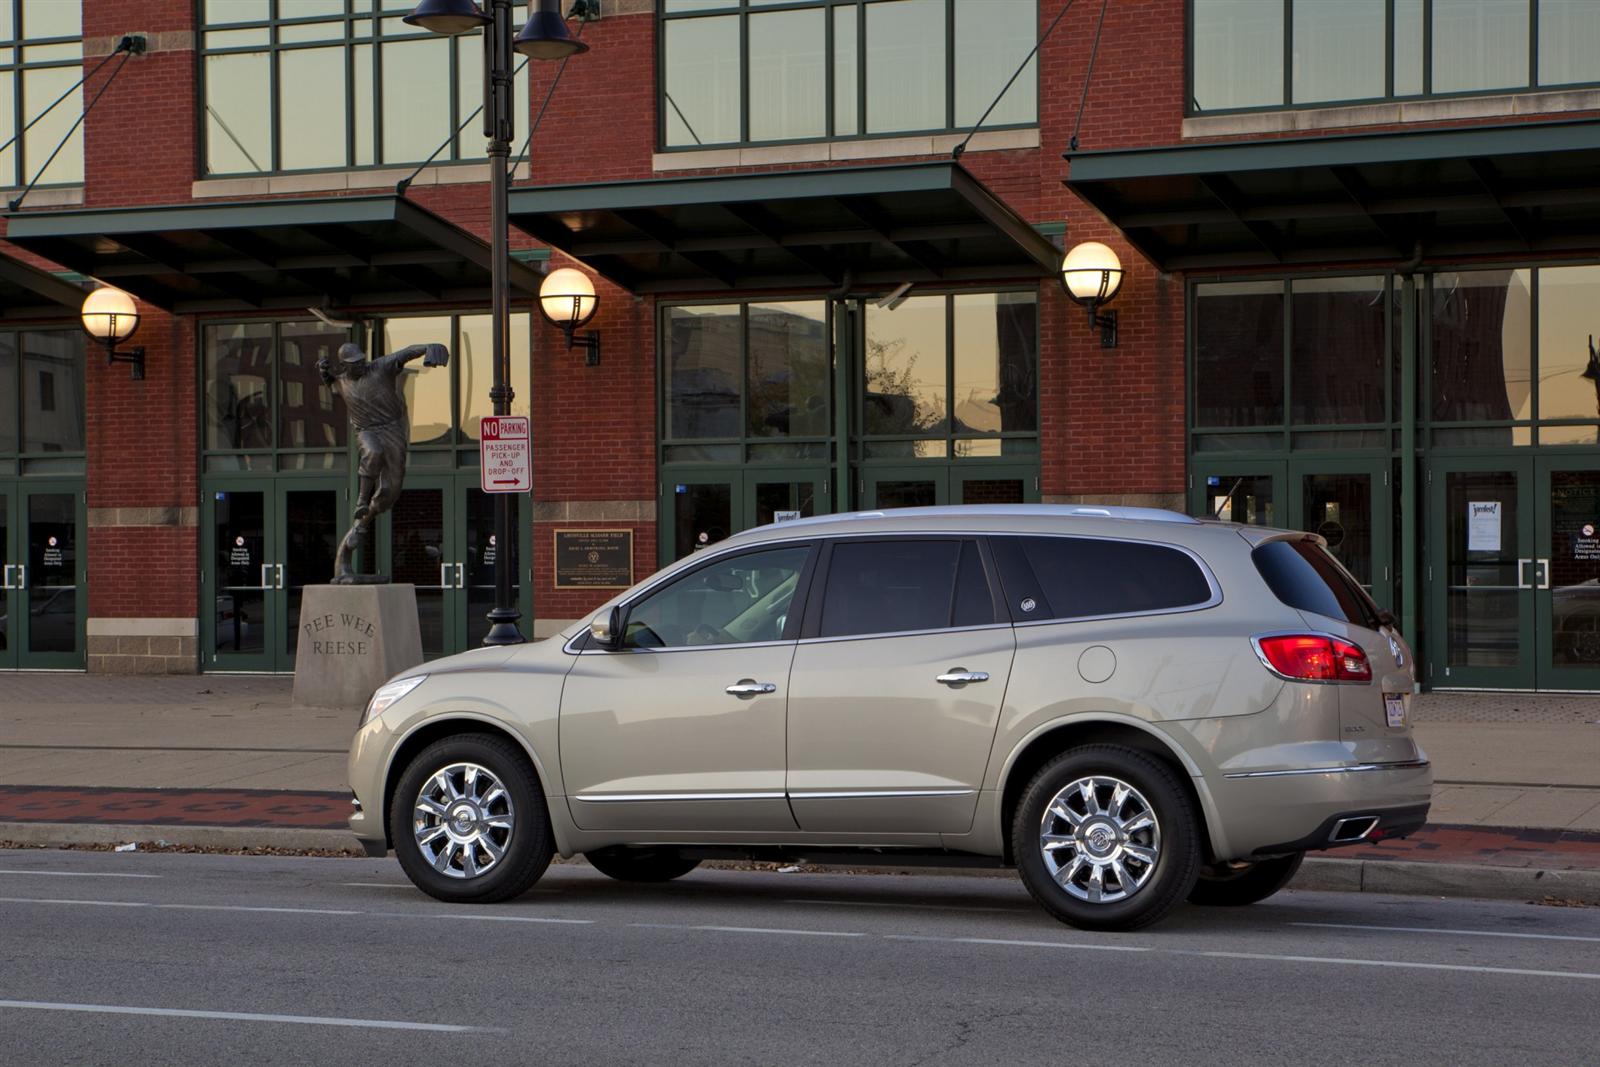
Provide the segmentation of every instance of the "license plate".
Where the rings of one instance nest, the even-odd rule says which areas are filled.
[[[1405,723],[1406,710],[1405,705],[1405,696],[1400,694],[1384,694],[1387,725],[1392,728],[1403,727]]]

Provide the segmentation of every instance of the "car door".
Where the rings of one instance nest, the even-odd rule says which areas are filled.
[[[566,678],[560,709],[560,755],[572,818],[584,830],[765,832],[796,829],[785,796],[785,713],[789,673],[801,621],[792,614],[803,602],[815,545],[803,542],[721,553],[623,606],[623,638],[616,650],[585,648]]]
[[[964,833],[970,829],[1011,666],[1016,640],[994,591],[998,584],[978,539],[954,537],[844,539],[830,544],[808,605],[806,624],[790,675],[787,779],[791,805],[802,831],[848,833]]]

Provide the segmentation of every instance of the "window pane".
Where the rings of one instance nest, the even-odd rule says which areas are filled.
[[[824,9],[776,12],[752,15],[748,23],[748,45],[752,72],[761,72],[749,82],[749,139],[754,140],[780,140],[823,136],[825,132],[826,86]]]
[[[10,333],[0,334],[0,455],[10,455],[16,452],[19,441],[19,400],[16,387],[18,362],[17,346],[17,335]]]
[[[438,445],[451,443],[451,405],[449,371],[445,368],[423,368],[419,361],[408,365],[401,377],[401,388],[406,404],[410,421],[409,443],[413,445]],[[382,348],[374,356],[386,355],[415,344],[438,343],[451,347],[451,320],[448,315],[384,320]]]
[[[623,648],[650,648],[729,644],[781,640],[801,571],[811,550],[807,546],[741,554],[697,569],[631,608],[625,622]]]
[[[820,636],[829,637],[938,629],[950,626],[962,542],[955,540],[881,540],[836,544],[833,548],[822,608]]]
[[[1394,0],[1394,21],[1393,92],[1395,96],[1417,95],[1423,93],[1423,64],[1424,56],[1423,33],[1423,0]]]
[[[267,449],[272,445],[268,388],[270,382],[273,330],[269,323],[256,323],[206,327],[204,343],[206,448],[212,450]]]
[[[345,6],[343,0],[278,0],[278,16],[282,19],[290,19],[343,14]]]
[[[452,353],[452,361],[458,365],[462,436],[465,440],[477,441],[480,418],[494,414],[489,394],[493,382],[492,321],[489,315],[461,316],[459,351]],[[513,313],[509,318],[508,342],[511,356],[511,384],[515,393],[509,410],[512,415],[528,416],[531,390],[531,315]]]
[[[82,28],[81,20],[82,4],[73,0],[22,0],[22,36],[28,39],[81,36]]]
[[[205,59],[207,173],[260,173],[272,169],[270,129],[270,96],[264,89],[269,83],[269,55],[262,53],[212,56]]]
[[[1037,296],[1031,292],[996,294],[965,294],[954,297],[954,390],[952,414],[955,433],[1031,431],[1037,430]]]
[[[828,436],[829,429],[830,362],[825,303],[818,302],[782,304],[751,304],[748,309],[747,433],[751,436]]]
[[[1386,316],[1384,281],[1382,277],[1293,281],[1291,363],[1292,421],[1300,423],[1384,422],[1384,388]]]
[[[1298,0],[1293,7],[1293,43],[1292,92],[1295,104],[1380,98],[1385,94],[1385,44],[1386,0]]]
[[[1539,276],[1539,327],[1538,350],[1540,419],[1600,419],[1600,376],[1600,367],[1590,363],[1590,338],[1600,336],[1595,309],[1600,306],[1600,265],[1541,269]]]
[[[1194,560],[1185,553],[1162,545],[1082,538],[1027,537],[993,539],[1008,597],[1019,610],[1013,612],[1014,621],[1036,621],[1047,618],[1076,618],[1168,610],[1201,604],[1211,599],[1210,585]],[[1021,588],[1030,588],[1029,573],[1046,601],[1030,612],[1022,610],[1012,588],[1014,573]]]
[[[955,8],[955,126],[965,128],[977,122],[1033,47],[1037,36],[1037,0],[988,0],[984,3],[956,3]],[[985,121],[983,127],[1034,122],[1037,115],[1037,57],[1033,57]]]
[[[858,131],[858,25],[857,18],[858,8],[852,6],[833,9],[834,27],[833,76],[834,82],[834,134],[841,136],[855,135]]]
[[[1370,599],[1324,548],[1313,541],[1272,541],[1254,550],[1251,559],[1279,601],[1297,610],[1326,616],[1362,626],[1378,628],[1377,610]]]
[[[729,483],[677,483],[674,495],[674,559],[680,559],[725,539],[732,529],[732,489]]]
[[[911,297],[892,311],[869,304],[866,311],[865,393],[862,414],[863,429],[866,435],[906,435],[944,432],[947,426],[948,394],[946,378],[946,298],[941,296]]]
[[[269,0],[205,0],[204,11],[205,22],[210,25],[240,22],[266,21],[270,16]]]
[[[946,111],[946,38],[944,0],[894,0],[867,5],[866,41],[867,47],[867,133],[877,133],[945,128],[948,121]]]
[[[1531,418],[1531,304],[1529,271],[1500,271],[1436,274],[1432,291],[1432,416],[1437,421],[1522,420]]]
[[[32,180],[68,133],[82,112],[83,94],[79,87],[24,134],[24,181]],[[76,66],[32,69],[23,71],[23,112],[26,122],[38,116],[83,76],[83,70]],[[43,183],[81,183],[83,179],[83,130],[81,124],[39,180]]]
[[[0,75],[0,142],[6,145],[0,149],[0,186],[22,185],[30,175],[24,177],[17,174],[17,152],[12,138],[15,131],[14,106],[15,80],[11,74]]]
[[[1539,25],[1538,52],[1539,65],[1538,80],[1541,85],[1554,85],[1600,81],[1600,5],[1591,0],[1541,0],[1538,10]]]
[[[279,85],[280,101],[278,121],[282,132],[279,167],[284,170],[341,167],[347,164],[344,48],[287,49],[279,54]]]
[[[449,38],[437,38],[385,43],[382,51],[383,162],[413,162],[425,159],[451,133]]]
[[[1190,106],[1197,112],[1283,104],[1283,5],[1277,0],[1193,0],[1193,99]]]
[[[1432,91],[1442,93],[1521,87],[1529,84],[1528,58],[1529,0],[1433,0]]]
[[[1205,284],[1197,287],[1194,305],[1194,417],[1196,426],[1255,426],[1281,424],[1284,416],[1283,387],[1284,312],[1282,286],[1278,282]]]
[[[321,380],[315,364],[323,357],[337,359],[337,348],[351,337],[348,330],[329,327],[320,322],[291,322],[281,324],[278,351],[279,405],[279,448],[345,448],[348,423],[344,405]]]
[[[740,81],[739,16],[675,20],[664,24],[665,96],[665,139],[668,146],[728,143],[740,140]]]
[[[39,331],[21,333],[23,453],[83,452],[85,448],[84,401],[85,335],[80,331]]]
[[[741,371],[740,348],[741,317],[739,305],[676,307],[668,309],[668,344],[665,388],[669,439],[740,437],[740,392]]]
[[[373,164],[376,159],[375,121],[376,115],[373,86],[373,63],[374,45],[358,45],[353,47],[351,54],[352,68],[352,98],[351,119],[354,129],[354,151],[353,166],[367,166]]]

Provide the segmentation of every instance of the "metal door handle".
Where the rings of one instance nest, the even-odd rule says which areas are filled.
[[[451,588],[449,576],[449,572],[452,565],[447,562],[442,562],[439,566],[440,570],[439,585],[440,589],[446,589]]]
[[[284,566],[281,564],[276,564],[276,588],[280,590],[284,588]]]
[[[464,577],[464,564],[458,562],[454,564],[456,572],[456,588],[461,589],[466,588]]]
[[[729,694],[742,697],[747,696],[771,694],[777,692],[777,686],[771,682],[759,683],[751,679],[741,679],[738,683],[728,686],[725,691]]]
[[[1526,567],[1535,562],[1532,558],[1519,558],[1517,561],[1517,588],[1522,589],[1528,589],[1533,588],[1533,584],[1525,581],[1526,573]]]
[[[268,589],[272,588],[272,583],[271,570],[274,564],[268,563],[264,563],[260,565],[261,574],[260,577],[260,589]]]
[[[988,672],[976,671],[968,671],[963,668],[958,667],[936,677],[936,681],[942,684],[954,686],[987,681],[989,677]]]
[[[28,588],[27,577],[27,564],[15,564],[18,576],[16,584],[10,588],[18,590],[25,590]]]
[[[1548,558],[1535,560],[1535,582],[1538,589],[1550,589],[1550,562]]]
[[[3,581],[0,581],[0,589],[9,590],[13,588],[12,583],[12,573],[15,567],[13,564],[5,564],[3,568]]]

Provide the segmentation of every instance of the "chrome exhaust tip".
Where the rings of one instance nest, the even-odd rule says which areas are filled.
[[[1335,823],[1329,836],[1329,843],[1340,844],[1357,842],[1366,839],[1378,825],[1379,815],[1364,815],[1341,819]]]

